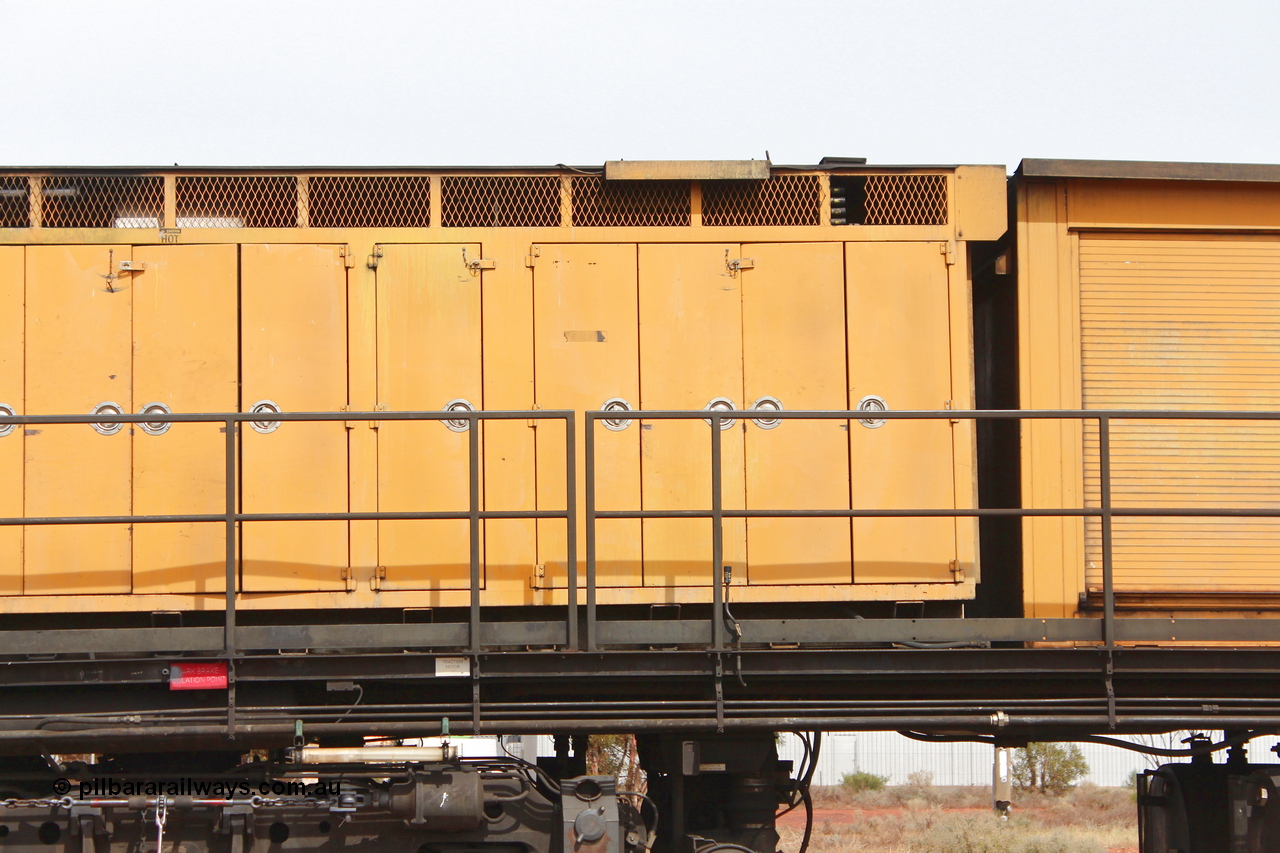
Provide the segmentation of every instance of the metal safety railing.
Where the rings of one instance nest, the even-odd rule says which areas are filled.
[[[566,410],[508,411],[353,412],[184,414],[162,413],[0,417],[0,425],[87,424],[219,423],[224,425],[225,511],[219,514],[196,514],[18,517],[0,518],[0,527],[95,524],[206,523],[222,522],[226,525],[224,653],[231,658],[237,654],[236,610],[239,566],[237,527],[241,522],[293,521],[468,520],[469,528],[470,601],[466,648],[475,653],[481,649],[481,521],[492,519],[563,519],[567,526],[568,586],[566,612],[566,636],[569,647],[577,647],[577,543],[575,412]],[[238,510],[239,426],[247,422],[260,423],[269,418],[269,422],[432,421],[467,421],[468,438],[468,509],[456,511],[247,513]],[[482,510],[480,481],[482,466],[479,423],[495,420],[527,420],[532,418],[565,422],[566,498],[564,510]]]
[[[721,582],[725,518],[1098,518],[1101,532],[1103,612],[1099,635],[1090,634],[1090,620],[1036,618],[914,620],[910,637],[892,620],[809,620],[803,625],[744,620],[761,628],[760,642],[817,642],[1021,640],[1099,643],[1109,651],[1119,640],[1161,641],[1169,620],[1117,619],[1115,609],[1113,519],[1123,517],[1280,517],[1280,494],[1274,507],[1117,507],[1113,505],[1111,424],[1116,421],[1280,421],[1280,412],[1100,410],[761,411],[757,410],[627,411],[628,421],[701,420],[708,422],[712,505],[706,509],[654,510],[605,510],[597,507],[596,433],[598,421],[619,419],[618,410],[585,412],[584,476],[585,486],[583,517],[578,516],[576,420],[583,415],[569,410],[528,411],[323,412],[293,413],[34,415],[0,416],[0,425],[74,424],[215,423],[225,427],[225,511],[213,514],[18,517],[0,518],[0,527],[86,524],[221,523],[226,525],[226,613],[222,633],[224,654],[232,658],[247,645],[237,640],[238,525],[243,522],[296,521],[463,520],[469,521],[469,611],[465,631],[449,633],[449,645],[478,655],[486,646],[482,636],[481,522],[493,519],[560,519],[566,523],[566,598],[563,627],[551,641],[546,633],[497,632],[487,645],[561,645],[572,650],[596,650],[602,645],[652,645],[654,632],[630,623],[597,618],[597,522],[612,519],[702,518],[711,524],[711,548],[706,569],[712,592],[710,622],[659,625],[672,642],[720,651],[727,650],[726,606]],[[939,420],[1095,421],[1098,426],[1098,506],[1047,508],[726,509],[724,505],[723,422],[766,418],[772,420]],[[458,511],[245,513],[238,509],[240,424],[268,420],[275,422],[468,421],[468,508]],[[483,510],[480,483],[483,460],[479,424],[487,420],[558,420],[565,423],[565,503],[563,509]],[[1179,637],[1198,640],[1280,640],[1280,633],[1269,627],[1260,634],[1255,619],[1249,632],[1235,624],[1242,620],[1202,619],[1202,631],[1179,629]],[[4,632],[6,653],[17,653],[36,640],[49,646],[50,632],[25,640],[12,631]],[[331,647],[379,647],[385,636],[353,642],[350,636],[334,631]],[[579,572],[577,547],[578,523],[585,524],[585,571]],[[103,641],[102,630],[77,631],[79,646]],[[273,630],[256,626],[240,629],[251,634]],[[252,648],[280,648],[273,633],[270,643]],[[194,638],[192,651],[210,648]],[[579,591],[585,592],[584,606],[579,610]],[[142,650],[125,644],[119,650]]]
[[[1280,412],[1254,411],[1043,410],[783,411],[737,410],[663,411],[627,411],[626,417],[638,423],[648,420],[703,420],[709,424],[711,492],[712,506],[706,510],[599,510],[596,505],[595,425],[600,421],[618,419],[618,411],[586,412],[585,459],[586,607],[586,649],[595,650],[599,635],[596,600],[596,522],[601,519],[639,519],[704,518],[711,522],[712,546],[708,575],[712,590],[711,649],[725,650],[727,632],[724,593],[721,582],[724,519],[732,518],[937,518],[1044,517],[1100,519],[1103,589],[1102,645],[1110,651],[1116,644],[1113,520],[1118,517],[1280,517],[1280,493],[1273,508],[1143,507],[1114,507],[1112,498],[1110,424],[1116,420],[1280,421]],[[788,420],[832,420],[852,422],[870,420],[1060,420],[1097,421],[1100,494],[1099,506],[1072,508],[830,509],[728,509],[724,507],[722,422],[758,418]],[[1042,623],[1070,620],[990,620],[988,621]]]

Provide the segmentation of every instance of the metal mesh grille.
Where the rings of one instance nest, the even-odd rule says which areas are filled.
[[[160,176],[126,176],[72,175],[45,177],[42,183],[42,226],[53,228],[76,227],[93,228],[156,228],[163,225],[164,179]]]
[[[560,226],[561,220],[560,178],[555,176],[465,176],[441,178],[441,224],[446,227],[517,227]]]
[[[28,179],[21,176],[0,177],[0,227],[29,227]]]
[[[293,176],[178,176],[176,182],[177,227],[194,228],[291,227],[298,225],[297,177]]]
[[[702,183],[702,221],[705,226],[732,225],[791,226],[820,224],[820,177],[815,175],[781,175],[758,181],[707,181]]]
[[[427,227],[430,223],[430,178],[425,176],[316,176],[308,179],[308,224],[312,227]]]
[[[688,226],[690,222],[690,184],[684,181],[625,181],[605,182],[601,176],[574,176],[572,183],[573,225],[578,226]]]
[[[943,225],[947,223],[947,184],[945,175],[868,175],[866,181],[866,225]]]

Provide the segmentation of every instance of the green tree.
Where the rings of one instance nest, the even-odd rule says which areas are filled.
[[[1088,773],[1088,765],[1078,744],[1029,743],[1027,747],[1018,750],[1013,763],[1012,774],[1015,787],[1024,790],[1036,790],[1042,793],[1061,795]]]

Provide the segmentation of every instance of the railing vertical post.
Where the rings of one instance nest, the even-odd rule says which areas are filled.
[[[225,421],[225,578],[225,652],[228,658],[234,658],[236,650],[235,633],[236,629],[237,543],[236,531],[237,491],[236,472],[237,468],[236,437],[238,422],[229,416]]]
[[[1115,606],[1113,572],[1112,515],[1110,460],[1109,418],[1103,416],[1098,418],[1099,432],[1099,461],[1102,555],[1104,606],[1103,630],[1104,644],[1109,649],[1114,647],[1114,630]]]
[[[481,579],[480,574],[480,488],[479,417],[474,411],[467,414],[469,422],[469,520],[470,598],[469,637],[471,652],[478,653],[481,647],[480,624]]]
[[[596,419],[588,414],[584,423],[585,433],[585,455],[585,514],[584,518],[586,543],[585,565],[586,577],[586,649],[593,652],[596,648],[596,520],[595,467],[595,433]]]
[[[566,504],[567,521],[566,528],[567,542],[566,567],[567,571],[566,590],[567,645],[570,649],[579,650],[577,602],[578,575],[576,541],[577,524],[576,509],[577,496],[576,489],[576,418],[574,412],[568,412],[566,419]]]
[[[722,580],[723,568],[723,517],[721,414],[713,409],[709,414],[711,419],[711,451],[712,533],[712,558],[713,620],[712,631],[713,647],[718,650],[724,648],[725,638],[724,606]]]

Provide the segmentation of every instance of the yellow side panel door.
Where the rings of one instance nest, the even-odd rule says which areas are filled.
[[[776,398],[786,410],[841,410],[847,408],[843,245],[838,243],[746,244],[741,252],[754,260],[754,268],[742,271],[744,399],[748,406],[764,397]],[[842,420],[779,420],[772,423],[763,419],[749,422],[745,433],[747,509],[849,509],[849,458],[848,423]],[[850,519],[844,518],[753,518],[747,520],[748,580],[751,584],[849,583],[852,578]]]
[[[742,326],[742,278],[725,261],[739,257],[740,247],[735,244],[645,245],[639,247],[639,292],[642,407],[651,410],[702,410],[714,399],[728,400],[735,409],[743,407]],[[688,420],[657,420],[646,423],[641,433],[644,510],[712,509],[710,428],[701,418]],[[712,526],[708,519],[644,519],[645,585],[661,586],[710,584],[712,577]],[[740,421],[722,431],[722,495],[725,509],[743,509],[745,501],[743,427]],[[746,557],[746,534],[744,518],[724,521],[723,564],[742,568]]]
[[[386,245],[377,272],[379,379],[379,399],[391,411],[437,411],[458,400],[482,410],[481,272],[473,274],[464,264],[463,249],[473,258],[481,257],[479,244],[455,245]],[[467,511],[469,507],[469,432],[464,421],[389,421],[381,423],[378,439],[379,510],[393,512]],[[468,520],[383,520],[378,525],[379,566],[386,570],[381,589],[466,589],[470,587],[470,537]]]
[[[936,243],[846,243],[850,408],[869,396],[881,397],[891,409],[943,409],[951,393],[948,278],[944,256]],[[953,509],[955,505],[952,429],[947,420],[889,420],[873,429],[856,420],[850,426],[852,504],[855,509]],[[865,518],[854,520],[854,581],[860,583],[895,583],[952,581],[951,561],[956,558],[956,524],[953,518]]]
[[[255,404],[267,400],[285,412],[337,412],[347,404],[347,315],[346,270],[338,246],[274,245],[241,246],[242,410],[248,411]],[[314,422],[281,422],[275,431],[260,432],[250,427],[242,429],[242,503],[247,513],[346,512],[348,508],[348,451],[344,421]],[[344,589],[343,571],[348,565],[348,521],[275,521],[243,523],[242,588],[246,591]],[[272,424],[266,415],[260,425]]]
[[[112,403],[124,412],[132,412],[131,371],[133,281],[129,273],[117,274],[120,262],[132,259],[128,246],[35,246],[26,248],[26,413],[31,415],[90,414],[101,403]],[[105,436],[86,424],[34,426],[26,431],[25,512],[28,517],[106,515],[129,515],[131,510],[131,439],[127,425]],[[130,592],[130,532],[127,525],[28,526],[24,536],[24,591],[29,594],[122,593]]]
[[[640,399],[636,302],[636,246],[628,244],[562,246],[542,245],[534,270],[534,319],[535,397],[539,409],[599,410],[611,399],[625,400],[634,410]],[[640,508],[639,423],[634,422],[616,431],[598,423],[595,431],[596,505],[599,510],[636,510]],[[597,585],[602,586],[636,586],[640,585],[641,535],[639,519],[609,519],[597,521]],[[565,508],[566,475],[564,422],[544,420],[536,429],[538,509],[555,510]],[[538,586],[564,587],[566,583],[567,539],[564,521],[545,518],[538,523],[538,560],[544,576],[536,580]],[[579,416],[576,440],[576,465],[579,517],[585,496],[584,425]],[[579,520],[577,547],[580,587],[585,584],[585,529]]]
[[[0,403],[16,414],[24,414],[24,247],[0,247]],[[0,491],[0,517],[16,518],[23,516],[23,461],[24,427],[9,425],[0,428],[0,481],[8,485]],[[19,526],[0,527],[0,594],[18,594],[22,592],[22,555],[23,529]]]
[[[140,246],[133,249],[133,261],[143,263],[143,272],[133,273],[133,385],[136,412],[160,403],[176,413],[219,413],[239,410],[237,337],[238,288],[237,247],[233,245],[191,246]],[[133,445],[134,512],[141,515],[225,513],[225,425],[214,423],[177,423],[165,428],[134,426]],[[225,590],[225,526],[221,523],[136,524],[133,534],[133,588],[135,592],[219,592]]]

